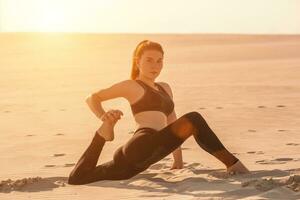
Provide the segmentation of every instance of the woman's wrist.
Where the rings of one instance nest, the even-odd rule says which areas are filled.
[[[98,116],[98,118],[102,120],[103,115],[104,117],[105,112],[101,113],[99,113]]]
[[[179,158],[175,158],[177,159],[174,159],[174,163],[183,163],[183,160]]]

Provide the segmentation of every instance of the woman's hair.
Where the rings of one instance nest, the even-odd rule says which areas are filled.
[[[157,50],[161,52],[164,56],[164,52],[161,45],[158,43],[148,40],[144,40],[139,43],[134,51],[133,56],[132,64],[131,77],[132,80],[135,80],[139,74],[139,70],[137,66],[137,62],[141,57],[146,50]]]

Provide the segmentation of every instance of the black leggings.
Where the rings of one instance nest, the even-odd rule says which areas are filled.
[[[189,136],[193,135],[200,147],[217,158],[228,167],[229,167],[239,160],[226,149],[215,134],[209,127],[203,117],[198,112],[194,111],[185,114],[169,125],[158,131],[154,129],[146,127],[138,129],[125,145],[119,147],[115,152],[112,160],[97,166],[98,159],[105,143],[105,139],[96,132],[90,144],[77,163],[69,176],[68,183],[76,185],[85,184],[102,180],[121,180],[128,179],[136,175],[145,170],[153,164],[164,158],[180,146]]]

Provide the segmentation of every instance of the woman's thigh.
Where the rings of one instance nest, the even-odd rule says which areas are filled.
[[[157,162],[167,156],[177,148],[184,142],[186,138],[192,134],[192,130],[189,123],[185,118],[181,117],[172,123],[162,129],[158,131],[153,129],[144,129],[136,132],[132,138],[122,147],[125,159],[129,162],[133,169],[140,171],[147,169],[151,165]]]
[[[153,149],[155,149],[157,145],[155,139],[154,140],[154,135],[157,131],[153,129],[147,128],[148,129],[142,128],[144,129],[137,130],[131,138],[123,145],[118,152],[120,153],[115,153],[114,159],[118,160],[122,160],[116,156],[122,154],[119,152],[121,149],[124,156],[124,161],[122,162],[127,162],[127,164],[134,168],[135,168],[136,164],[141,162],[145,160],[151,156],[153,152]]]

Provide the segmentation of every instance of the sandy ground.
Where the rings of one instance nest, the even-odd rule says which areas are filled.
[[[300,199],[300,80],[300,36],[218,35],[155,35],[41,34],[11,34],[0,34],[0,154],[1,158],[0,173],[0,199],[62,199],[66,200],[97,199],[278,199]],[[252,171],[251,175],[225,176],[225,166],[198,146],[192,136],[182,145],[184,165],[184,169],[170,170],[173,159],[171,154],[142,173],[128,180],[116,181],[101,181],[85,185],[74,186],[67,184],[68,175],[91,140],[100,122],[88,108],[84,100],[87,95],[122,80],[129,79],[131,67],[131,57],[136,44],[144,39],[150,39],[161,43],[165,51],[165,61],[163,70],[157,80],[168,82],[173,88],[175,107],[178,117],[190,111],[199,111],[227,148],[243,161],[246,166]],[[115,130],[115,140],[106,144],[100,157],[98,164],[112,159],[112,152],[128,140],[135,126],[128,102],[123,98],[102,102],[105,109],[121,109],[125,114],[117,124]],[[41,177],[24,182],[24,180],[35,177]],[[13,181],[24,179],[23,183]],[[19,187],[8,186],[13,183]]]

